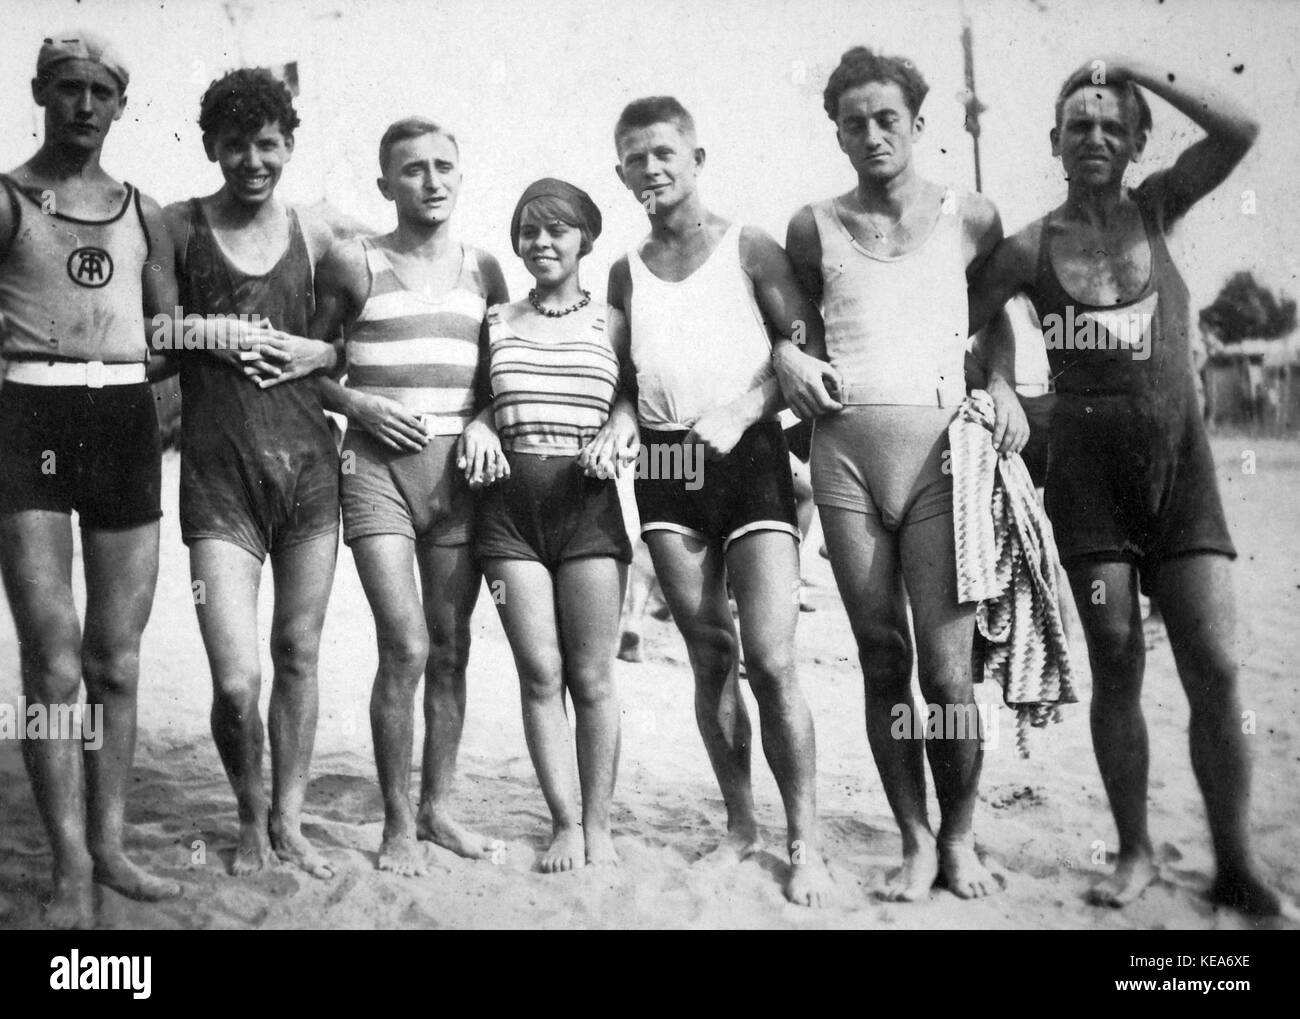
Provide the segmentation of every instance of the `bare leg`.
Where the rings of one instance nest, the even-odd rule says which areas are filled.
[[[236,797],[240,831],[232,873],[238,876],[253,873],[270,864],[273,858],[268,839],[269,808],[261,773],[264,733],[258,705],[261,680],[257,625],[257,602],[262,563],[255,556],[235,544],[215,539],[196,540],[190,547],[191,579],[199,584],[196,611],[211,670],[214,690],[211,725],[217,748]]]
[[[619,613],[627,567],[610,557],[592,557],[563,562],[558,571],[556,587],[565,676],[575,713],[578,769],[582,795],[583,832],[586,862],[593,865],[618,865],[609,822],[620,747],[619,708],[612,676],[612,666],[619,625]]]
[[[81,653],[88,705],[102,705],[103,744],[98,750],[85,752],[88,811],[88,844],[94,863],[95,881],[128,897],[143,901],[156,901],[180,895],[182,887],[175,881],[152,876],[128,860],[124,850],[126,790],[135,746],[140,640],[151,609],[157,578],[159,525],[155,522],[134,528],[110,531],[83,530],[83,552],[88,604]]]
[[[758,703],[761,737],[765,755],[781,793],[787,818],[788,845],[792,866],[785,893],[793,904],[815,907],[828,904],[834,891],[822,852],[816,814],[816,754],[813,721],[797,680],[794,642],[798,607],[794,599],[799,583],[798,548],[791,535],[779,531],[754,531],[732,542],[727,553],[727,565],[738,604],[741,633],[751,688]]]
[[[695,706],[697,722],[726,806],[728,837],[711,856],[719,863],[736,862],[756,852],[760,844],[754,812],[750,772],[751,730],[748,715],[738,690],[738,639],[728,603],[723,560],[720,549],[694,537],[668,531],[652,531],[645,535],[668,608],[684,638],[695,679]]]
[[[379,662],[370,700],[370,714],[378,777],[384,802],[385,820],[377,868],[416,877],[426,872],[416,839],[416,824],[410,801],[415,689],[426,666],[430,646],[420,598],[415,585],[414,542],[405,536],[384,534],[357,539],[352,546],[356,567],[376,623]]]
[[[898,543],[877,516],[824,505],[819,508],[832,568],[856,640],[864,679],[866,726],[869,744],[902,839],[903,859],[901,872],[887,887],[884,896],[891,901],[914,901],[928,896],[939,872],[937,845],[927,814],[923,743],[913,736],[909,725],[903,739],[894,739],[895,706],[905,706],[909,714],[913,709],[911,678],[912,654]]]
[[[619,659],[638,664],[644,660],[642,649],[642,636],[644,619],[654,581],[653,569],[649,561],[649,552],[641,541],[635,546],[635,556],[628,575],[628,581],[622,619],[622,630],[618,655]]]
[[[316,734],[318,707],[318,663],[320,639],[337,559],[337,533],[332,533],[307,540],[272,556],[275,596],[271,640],[274,676],[269,708],[269,729],[272,765],[272,803],[269,828],[271,844],[279,859],[294,865],[317,878],[328,879],[335,875],[330,863],[301,834],[301,817]]]
[[[1243,716],[1237,694],[1237,668],[1239,649],[1236,638],[1236,612],[1229,559],[1220,555],[1204,554],[1181,557],[1163,564],[1156,575],[1154,604],[1161,607],[1191,712],[1189,736],[1193,769],[1204,798],[1217,861],[1217,875],[1210,897],[1215,901],[1253,915],[1294,914],[1294,904],[1287,904],[1259,877],[1250,846],[1249,819],[1251,764],[1242,727]]]
[[[796,517],[801,539],[806,539],[811,526],[815,508],[811,479],[810,466],[791,454],[789,458],[796,506]],[[801,576],[798,591],[798,607],[801,612],[814,612],[816,607],[807,600],[806,586]],[[799,555],[801,560],[803,547],[802,540],[799,546]]]
[[[937,840],[941,874],[950,891],[962,898],[980,897],[998,890],[998,884],[976,856],[973,833],[973,816],[984,752],[971,681],[971,659],[975,606],[957,602],[953,519],[948,514],[906,525],[900,533],[903,569],[915,627],[919,681],[924,703],[942,708],[945,723],[952,720],[954,731],[943,731],[940,739],[927,739],[925,744],[940,806],[941,822]]]
[[[533,561],[490,558],[484,561],[483,570],[494,588],[503,594],[495,602],[513,653],[519,676],[526,742],[553,822],[553,841],[539,862],[539,869],[547,874],[571,870],[585,865],[586,853],[579,811],[572,739],[563,704],[564,670],[559,637],[553,576],[543,564]]]
[[[425,676],[424,711],[426,725],[419,804],[416,819],[417,837],[433,842],[461,856],[471,858],[487,858],[503,844],[459,824],[450,809],[466,706],[466,674],[470,645],[470,623],[481,585],[481,575],[468,544],[448,547],[428,545],[416,546],[416,556],[421,578],[424,614],[430,643]]]
[[[1145,647],[1135,569],[1125,562],[1078,563],[1068,571],[1088,648],[1093,681],[1090,717],[1094,751],[1119,834],[1119,852],[1115,872],[1088,892],[1088,899],[1095,904],[1119,907],[1139,897],[1157,875],[1147,822],[1147,791],[1149,767],[1148,737],[1140,701],[1145,661]]]
[[[81,634],[71,587],[72,536],[69,516],[53,512],[25,511],[0,518],[0,566],[19,641],[23,693],[30,703],[52,706],[74,705],[78,700],[81,683]],[[93,862],[87,845],[83,750],[79,739],[35,739],[22,741],[23,757],[53,852],[53,896],[46,909],[45,922],[55,928],[90,928],[94,926]]]

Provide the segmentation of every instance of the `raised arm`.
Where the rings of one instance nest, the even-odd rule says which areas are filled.
[[[1183,151],[1170,169],[1152,175],[1143,186],[1155,189],[1168,219],[1175,219],[1225,180],[1253,145],[1259,133],[1259,123],[1246,108],[1213,85],[1201,82],[1169,67],[1151,61],[1120,56],[1100,58],[1108,82],[1128,80],[1160,97],[1203,129],[1207,135]],[[1073,75],[1083,84],[1092,80],[1098,61],[1092,61]]]

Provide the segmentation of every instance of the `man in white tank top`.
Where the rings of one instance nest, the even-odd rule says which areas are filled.
[[[844,196],[802,208],[790,223],[786,245],[807,295],[823,306],[825,333],[810,331],[803,353],[791,343],[778,343],[776,367],[791,407],[803,417],[820,416],[813,442],[813,483],[833,570],[857,640],[864,675],[868,738],[903,839],[904,865],[885,893],[892,900],[924,899],[939,876],[955,894],[968,898],[988,894],[998,887],[975,853],[972,823],[983,751],[977,725],[919,740],[928,727],[897,723],[915,711],[911,687],[912,651],[907,608],[910,597],[925,715],[974,717],[970,662],[975,605],[957,603],[951,480],[945,461],[947,425],[965,393],[963,365],[967,331],[966,270],[986,257],[1002,235],[994,206],[978,195],[961,194],[920,178],[912,165],[912,147],[924,127],[918,111],[927,86],[910,63],[857,47],[846,52],[825,90],[825,107],[859,180]],[[994,441],[1001,451],[1018,451],[1028,436],[1023,414],[1009,385],[1004,343],[997,343],[988,386],[999,409]],[[936,836],[927,817],[924,762],[930,757],[942,816]]]
[[[46,39],[39,53],[32,93],[45,115],[41,150],[10,174],[0,198],[0,312],[31,304],[31,316],[13,315],[11,323],[44,321],[43,334],[15,328],[6,339],[7,379],[0,396],[0,473],[5,477],[0,519],[0,566],[21,649],[24,733],[38,717],[49,720],[40,737],[24,740],[23,755],[54,855],[54,890],[45,918],[50,927],[87,928],[95,925],[95,884],[139,900],[154,901],[180,894],[179,883],[147,874],[124,854],[126,792],[134,751],[140,641],[152,604],[158,567],[160,448],[152,396],[146,383],[147,317],[172,310],[176,301],[171,249],[158,205],[109,176],[99,164],[104,140],[125,109],[128,74],[111,44],[91,33],[70,30]],[[74,509],[81,527],[86,589],[85,623],[78,617],[71,583]],[[87,694],[83,710],[77,705],[83,680]],[[30,347],[33,337],[49,344],[43,351]]]
[[[814,724],[795,677],[793,646],[799,584],[798,531],[785,441],[775,416],[783,403],[770,366],[769,329],[788,338],[801,320],[817,319],[817,311],[801,294],[784,253],[773,239],[757,229],[730,223],[704,208],[695,181],[705,161],[689,115],[674,98],[658,97],[633,102],[624,111],[615,130],[619,178],[648,209],[651,231],[641,244],[611,268],[608,303],[629,316],[632,371],[624,364],[625,386],[636,395],[644,449],[635,483],[643,533],[670,609],[688,647],[696,684],[696,716],[728,810],[728,837],[714,856],[738,861],[759,848],[749,771],[750,724],[735,684],[739,649],[727,597],[728,578],[735,592],[749,681],[759,705],[763,744],[787,810],[791,870],[784,892],[796,904],[818,906],[834,894],[816,826]],[[656,469],[674,461],[681,470],[671,478]],[[676,451],[677,461],[656,454]]]

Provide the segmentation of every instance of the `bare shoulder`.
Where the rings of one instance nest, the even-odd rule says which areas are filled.
[[[1005,238],[997,248],[997,260],[1003,274],[1012,275],[1018,282],[1027,283],[1032,281],[1036,269],[1040,248],[1043,241],[1044,226],[1046,217],[1033,221],[1016,233]]]
[[[996,206],[985,196],[976,192],[965,192],[959,197],[958,209],[967,230],[972,237],[979,238],[985,236],[996,224],[1000,224],[1000,217]]]
[[[301,207],[293,207],[306,240],[313,263],[319,263],[335,242],[335,234],[325,219],[312,210]]]
[[[331,246],[319,262],[317,269],[318,280],[327,286],[348,291],[357,297],[363,298],[368,288],[368,270],[365,249],[359,236],[338,241]]]
[[[747,270],[760,270],[774,259],[785,261],[785,249],[765,230],[757,226],[747,224],[742,226],[739,241],[741,259]]]
[[[162,220],[172,240],[174,248],[183,256],[184,251],[192,224],[192,208],[190,200],[181,200],[167,204],[162,210]]]
[[[628,256],[624,254],[617,259],[611,266],[609,273],[606,301],[609,306],[626,312],[632,289],[632,283]]]

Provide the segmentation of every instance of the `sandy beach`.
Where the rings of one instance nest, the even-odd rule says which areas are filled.
[[[730,869],[697,862],[722,836],[723,808],[694,723],[691,678],[681,640],[671,623],[647,620],[645,664],[616,663],[624,739],[613,826],[623,866],[551,876],[533,870],[549,833],[549,818],[525,748],[513,661],[486,590],[475,615],[468,714],[461,755],[458,810],[467,824],[506,842],[499,863],[465,861],[427,843],[429,875],[412,880],[375,871],[382,816],[366,709],[377,655],[372,621],[347,549],[343,549],[323,639],[319,730],[303,828],[338,868],[330,882],[281,865],[246,880],[228,875],[237,827],[233,799],[209,733],[210,681],[190,597],[187,559],[176,520],[178,456],[166,456],[160,578],[153,614],[144,638],[138,744],[129,815],[134,827],[128,844],[136,860],[185,884],[183,899],[144,906],[105,892],[103,924],[122,928],[700,928],[1221,929],[1253,926],[1241,915],[1212,908],[1201,895],[1213,871],[1204,813],[1187,756],[1187,709],[1164,633],[1150,630],[1145,705],[1151,743],[1151,825],[1162,876],[1141,900],[1121,912],[1088,906],[1082,894],[1106,867],[1097,862],[1116,839],[1091,749],[1086,715],[1089,686],[1082,645],[1075,646],[1081,703],[1065,710],[1064,724],[1032,732],[1030,760],[1017,756],[1013,716],[993,689],[979,690],[994,723],[976,822],[979,847],[1006,882],[1002,894],[969,903],[939,889],[919,905],[887,904],[874,895],[898,860],[899,842],[862,729],[862,674],[816,526],[803,554],[815,612],[799,617],[800,678],[817,724],[820,818],[840,901],[816,913],[787,904],[781,894],[783,822],[775,784],[756,747],[754,773],[759,814],[770,849]],[[1236,574],[1246,661],[1241,700],[1254,723],[1254,843],[1266,877],[1294,899],[1300,892],[1294,833],[1300,828],[1300,678],[1300,512],[1300,443],[1217,436],[1214,446],[1225,504],[1240,556]],[[49,890],[50,855],[15,740],[0,740],[0,928],[34,928]],[[0,703],[18,702],[17,649],[8,607],[0,615]],[[271,671],[265,643],[270,607],[268,569],[262,605],[265,712]]]

